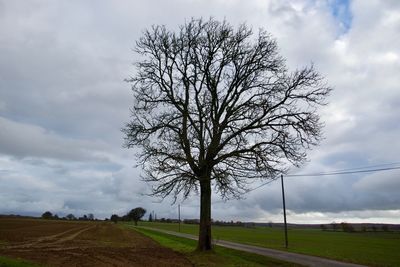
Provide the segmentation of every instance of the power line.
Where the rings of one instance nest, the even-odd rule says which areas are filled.
[[[373,165],[360,167],[354,168],[349,168],[337,170],[333,171],[336,172],[348,171],[357,170],[366,169],[375,168],[394,165],[400,165],[400,162],[391,162],[393,163],[388,163]]]
[[[299,174],[293,174],[285,175],[288,177],[295,177],[314,176],[324,176],[333,175],[348,174],[365,173],[372,172],[376,172],[383,171],[400,169],[400,167],[389,167],[385,168],[369,169],[365,170],[347,171],[337,171],[322,173],[317,173]]]
[[[275,177],[273,178],[267,182],[264,183],[254,188],[246,190],[246,193],[248,193],[260,188],[271,183],[277,179],[277,177]]]
[[[339,175],[348,174],[364,173],[375,172],[393,170],[395,170],[400,169],[400,165],[399,167],[376,168],[375,169],[359,170],[364,168],[368,168],[369,167],[364,167],[354,168],[353,167],[354,171],[350,171],[353,169],[348,169],[348,171],[344,170],[338,170],[330,172],[320,173],[292,174],[286,175],[284,175],[288,177],[292,177],[321,176]],[[254,188],[245,191],[248,193],[260,188],[273,182],[274,181],[280,177],[276,176],[278,177],[274,177],[270,180]],[[386,164],[383,164],[370,166],[369,168],[378,166],[392,165],[399,164],[397,163],[390,163]]]

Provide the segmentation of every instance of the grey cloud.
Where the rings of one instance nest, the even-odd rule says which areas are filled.
[[[45,210],[49,210],[64,215],[71,212],[77,215],[85,213],[96,213],[96,215],[102,217],[107,216],[115,210],[123,209],[125,210],[134,205],[132,202],[120,201],[102,192],[101,188],[107,184],[108,177],[111,176],[111,171],[100,171],[96,169],[90,170],[90,166],[82,166],[70,165],[66,173],[55,173],[54,171],[44,168],[42,162],[37,165],[28,165],[10,160],[13,171],[0,174],[0,203],[0,209],[2,213],[15,213],[15,211],[37,215],[39,215]],[[19,166],[26,167],[23,171]],[[58,165],[64,165],[61,161]]]
[[[295,213],[316,212],[325,212],[338,213],[344,211],[379,210],[388,210],[397,209],[400,205],[400,198],[398,194],[399,183],[398,174],[387,172],[359,178],[359,175],[348,175],[340,177],[329,177],[325,176],[319,177],[295,178],[287,178],[285,182],[286,186],[285,190],[288,209]],[[262,193],[258,192],[257,197],[253,197],[248,205],[259,205],[264,211],[273,212],[282,208],[282,201],[278,184],[264,189]]]
[[[28,157],[34,157],[57,158],[67,160],[79,161],[84,160],[93,160],[105,162],[109,160],[106,155],[102,154],[101,151],[105,149],[106,145],[99,142],[94,142],[82,140],[76,140],[69,138],[64,138],[38,126],[19,123],[0,117],[0,149],[1,153],[23,158]]]
[[[127,77],[130,61],[131,36],[118,43],[126,43],[122,48],[117,46],[95,30],[95,24],[91,24],[85,14],[91,11],[90,5],[86,7],[64,4],[58,5],[52,2],[47,5],[29,5],[22,7],[13,2],[7,4],[9,15],[2,18],[4,22],[0,27],[1,33],[0,52],[3,60],[0,64],[0,88],[2,103],[2,115],[10,119],[38,125],[44,128],[50,128],[59,134],[88,138],[93,137],[94,132],[98,138],[112,140],[116,144],[122,144],[119,130],[129,114],[128,110],[130,93],[127,85],[121,81]],[[98,21],[102,19],[92,14]],[[84,28],[88,31],[79,31]],[[73,7],[78,7],[78,12]]]
[[[398,202],[400,202],[400,198],[398,194],[400,187],[400,174],[395,171],[389,171],[382,173],[374,173],[363,177],[355,183],[354,182],[353,188],[358,191],[363,193],[372,194],[377,193],[389,196],[394,199],[398,198],[397,199]]]
[[[399,8],[398,1],[373,2],[367,1],[351,1],[353,20],[350,30],[344,33],[339,21],[332,16],[328,4],[323,1],[256,1],[251,3],[238,1],[122,1],[117,3],[101,1],[95,5],[89,1],[56,2],[52,1],[0,1],[0,164],[0,212],[42,213],[44,208],[64,213],[93,213],[108,216],[112,213],[122,214],[134,206],[143,206],[149,210],[155,210],[159,216],[176,217],[176,207],[169,198],[160,203],[156,199],[144,196],[142,192],[148,192],[149,186],[139,180],[140,170],[133,169],[134,161],[132,151],[121,150],[122,136],[120,129],[129,118],[129,108],[133,103],[128,85],[122,81],[134,72],[130,64],[136,59],[131,49],[143,29],[155,24],[165,24],[173,29],[192,16],[224,18],[235,25],[247,21],[256,31],[260,26],[271,32],[277,40],[282,53],[291,69],[313,62],[334,88],[329,105],[323,111],[322,118],[326,123],[325,140],[309,154],[310,163],[295,172],[319,172],[396,161],[400,150],[398,117],[400,113],[399,76],[400,69],[398,39],[399,22],[395,15]],[[367,176],[287,179],[288,207],[295,219],[306,220],[308,213],[348,217],[344,212],[351,210],[355,216],[395,216],[387,210],[398,208],[400,201],[395,192],[399,187],[395,176],[375,175]],[[246,195],[244,199],[222,202],[214,195],[213,217],[219,219],[253,219],[279,214],[281,209],[280,187],[278,181]],[[194,194],[181,204],[186,218],[198,217],[198,196]]]
[[[105,194],[110,195],[116,199],[123,202],[136,202],[141,199],[145,198],[151,191],[148,185],[147,185],[140,180],[140,171],[129,167],[120,170],[112,174],[112,176],[108,177],[105,184],[100,188],[101,192]]]

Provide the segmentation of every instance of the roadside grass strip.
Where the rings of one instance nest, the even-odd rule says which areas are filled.
[[[156,231],[140,228],[135,228],[128,226],[131,229],[133,229],[151,238],[156,241],[161,245],[172,249],[182,254],[196,266],[207,266],[214,267],[235,266],[246,266],[250,267],[267,266],[301,266],[301,265],[290,263],[267,257],[255,254],[217,246],[215,246],[214,250],[209,252],[199,252],[195,251],[197,243],[197,241],[174,236]]]

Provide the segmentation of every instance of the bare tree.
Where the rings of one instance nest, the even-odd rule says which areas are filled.
[[[124,128],[126,148],[139,147],[138,159],[144,170],[144,180],[153,183],[153,194],[162,197],[170,195],[188,197],[191,192],[200,192],[200,225],[198,250],[211,250],[211,195],[212,187],[224,197],[238,197],[248,189],[249,180],[258,179],[274,179],[278,173],[285,172],[291,164],[298,166],[306,160],[306,150],[319,142],[322,125],[316,112],[317,107],[323,103],[330,90],[312,66],[292,72],[287,71],[284,59],[279,56],[276,42],[262,29],[256,35],[244,24],[235,29],[225,21],[193,19],[180,27],[178,32],[171,31],[162,26],[155,26],[145,31],[136,44],[135,50],[142,58],[136,63],[137,71],[130,79],[135,101],[132,110],[132,119]]]

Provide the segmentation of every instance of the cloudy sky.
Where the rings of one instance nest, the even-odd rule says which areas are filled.
[[[38,215],[47,210],[60,215],[94,213],[97,218],[109,217],[112,213],[123,214],[133,207],[142,206],[150,211],[154,210],[158,217],[177,217],[177,203],[173,205],[171,199],[160,200],[146,196],[150,187],[139,180],[140,169],[135,169],[134,151],[122,148],[123,136],[120,130],[129,119],[129,110],[133,102],[130,85],[122,81],[134,73],[132,63],[136,56],[131,50],[144,29],[154,24],[164,24],[173,29],[192,17],[225,19],[235,26],[245,21],[255,29],[262,27],[275,37],[290,70],[312,63],[323,74],[334,89],[329,99],[330,104],[321,110],[322,120],[326,123],[324,141],[309,153],[309,162],[299,170],[292,169],[291,174],[322,172],[370,166],[400,166],[400,0],[341,1],[327,0],[306,1],[227,0],[115,1],[47,1],[43,0],[13,1],[0,0],[0,214],[15,214]],[[377,222],[400,223],[400,169],[385,172],[315,177],[287,177],[285,181],[289,222],[306,223],[335,222]],[[280,182],[276,181],[245,195],[241,200],[222,201],[216,195],[213,199],[213,219],[269,222],[282,222]],[[198,218],[198,197],[194,195],[181,204],[183,218]]]

